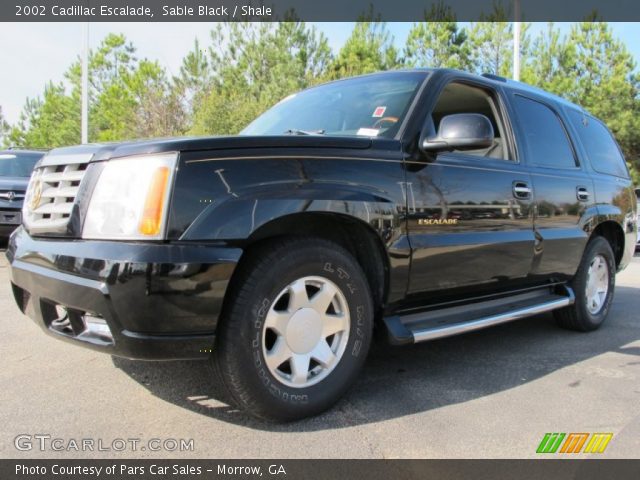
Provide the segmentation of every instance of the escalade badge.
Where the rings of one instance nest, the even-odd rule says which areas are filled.
[[[33,185],[33,189],[31,193],[31,198],[29,202],[29,208],[33,211],[39,207],[42,196],[42,181],[38,179]]]
[[[453,218],[449,219],[429,219],[421,218],[419,219],[418,220],[418,225],[428,226],[429,225],[457,225],[458,223],[458,219]]]

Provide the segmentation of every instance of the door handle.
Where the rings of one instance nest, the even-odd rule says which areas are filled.
[[[590,194],[587,188],[582,186],[578,186],[577,188],[576,186],[576,195],[578,200],[584,202],[584,201],[588,201],[590,197]]]
[[[532,190],[529,186],[527,182],[519,181],[515,181],[513,184],[513,194],[515,198],[520,199],[529,199],[531,196]]]

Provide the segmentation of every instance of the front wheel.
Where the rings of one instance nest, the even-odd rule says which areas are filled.
[[[571,283],[576,296],[575,303],[570,306],[554,312],[557,323],[564,328],[584,332],[598,329],[606,319],[613,299],[616,267],[614,255],[608,242],[603,237],[596,237],[588,244],[577,272]]]
[[[251,253],[241,266],[234,283],[235,287],[220,327],[214,360],[224,383],[239,406],[259,417],[279,421],[290,421],[319,413],[334,404],[352,383],[363,364],[371,342],[373,319],[372,299],[367,281],[360,267],[350,254],[340,246],[323,240],[306,238],[274,241]]]

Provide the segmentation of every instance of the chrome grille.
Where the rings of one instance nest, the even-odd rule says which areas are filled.
[[[32,175],[27,191],[23,208],[23,222],[31,234],[53,233],[63,233],[68,225],[81,182],[85,174],[88,163],[71,163],[65,164],[47,165],[37,168]]]

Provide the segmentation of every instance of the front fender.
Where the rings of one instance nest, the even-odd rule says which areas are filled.
[[[368,224],[381,235],[383,242],[392,231],[400,226],[400,220],[393,201],[383,196],[384,192],[372,190],[365,191],[361,188],[337,184],[315,184],[301,185],[293,183],[281,184],[276,186],[256,188],[251,191],[235,196],[230,195],[207,206],[181,236],[181,240],[201,240],[208,241],[243,240],[248,238],[258,229],[271,221],[285,216],[310,212],[332,213],[354,217]]]
[[[406,200],[404,166],[399,156],[399,145],[394,141],[379,148],[366,151],[326,149],[256,151],[252,150],[232,151],[212,157],[210,152],[189,152],[181,154],[181,161],[173,190],[167,234],[169,240],[209,243],[227,243],[243,248],[255,241],[272,236],[295,234],[336,236],[359,226],[377,236],[391,269],[389,297],[391,301],[405,294],[410,257],[406,228]]]

